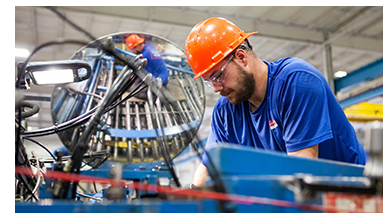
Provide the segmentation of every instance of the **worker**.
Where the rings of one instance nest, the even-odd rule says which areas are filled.
[[[161,55],[152,44],[145,42],[145,38],[140,37],[136,34],[130,34],[126,39],[127,49],[132,51],[135,54],[142,54],[143,58],[147,58],[147,63],[145,67],[145,70],[153,75],[153,77],[161,79],[162,86],[166,86],[168,82],[169,72],[166,66],[166,64]],[[147,99],[146,94],[146,88],[140,93],[135,96],[141,99]]]
[[[314,67],[304,60],[292,57],[284,58],[274,62],[263,61],[254,53],[248,39],[252,35],[258,32],[246,33],[225,18],[211,18],[197,24],[191,31],[185,43],[185,50],[188,61],[195,74],[195,78],[202,77],[205,83],[221,95],[214,108],[212,115],[211,129],[204,152],[219,142],[224,142],[254,147],[260,149],[284,152],[290,155],[312,158],[318,158],[364,165],[367,159],[367,154],[357,139],[355,131],[349,122],[324,76]],[[197,168],[194,175],[192,186],[203,186],[208,176],[207,166],[208,158],[204,153],[201,163]]]

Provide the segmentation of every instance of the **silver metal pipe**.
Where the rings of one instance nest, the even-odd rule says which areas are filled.
[[[171,120],[171,117],[170,117],[168,109],[164,106],[166,105],[163,105],[162,108],[162,113],[163,113],[166,124],[166,127],[170,127],[174,126]]]
[[[196,118],[200,117],[201,116],[200,113],[195,105],[196,105],[194,101],[195,100],[189,92],[189,89],[187,88],[191,88],[191,84],[189,87],[184,81],[184,79],[188,77],[186,76],[182,77],[182,80],[179,74],[177,78],[186,97],[186,101],[188,105],[186,108],[185,104],[183,104],[186,110],[188,109],[187,107],[191,110],[195,117]],[[190,117],[190,112],[189,115]]]
[[[125,117],[126,123],[126,129],[128,130],[132,130],[131,121],[132,119],[130,103],[131,104],[129,101],[126,101],[125,103],[126,119]],[[133,160],[133,151],[132,140],[129,139],[128,141],[127,148],[127,160],[130,164]]]
[[[145,112],[147,120],[147,128],[148,130],[152,130],[153,129],[153,125],[151,116],[148,102],[145,102],[144,106],[145,108]]]
[[[138,102],[135,102],[135,113],[136,119],[135,117],[136,123],[136,130],[139,131],[141,130],[141,125],[139,109]],[[140,159],[143,163],[144,159],[144,149],[143,144],[139,137],[137,137],[136,139],[136,143],[137,142],[139,146],[139,151]]]
[[[113,156],[114,160],[117,160],[118,154],[118,137],[114,137],[114,152]],[[120,107],[118,105],[115,109],[115,128],[118,129],[119,129],[119,115],[120,115],[119,111]]]
[[[190,86],[192,93],[193,100],[197,102],[197,106],[199,110],[199,112],[202,112],[204,105],[205,104],[201,102],[200,96],[203,96],[203,92],[200,92],[200,94],[197,90],[197,85],[195,80],[190,77],[185,77],[185,78],[188,82],[190,85]],[[203,87],[199,88],[203,90]]]
[[[133,152],[132,141],[130,140],[128,140],[128,144],[127,155],[127,160],[130,164],[133,160]]]

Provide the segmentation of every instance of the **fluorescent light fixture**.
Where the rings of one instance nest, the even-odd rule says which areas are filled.
[[[66,83],[73,82],[73,70],[69,69],[66,69],[62,70],[54,70],[40,71],[36,71],[33,73],[36,80],[40,84],[53,84]]]
[[[337,78],[339,78],[343,77],[347,75],[347,72],[345,71],[338,71],[333,75]]]
[[[81,60],[59,60],[57,61],[49,61],[31,62],[27,64],[26,70],[33,83],[37,85],[55,84],[59,84],[75,82],[79,82],[85,80],[89,78],[91,74],[91,68],[88,62]]]
[[[15,57],[24,57],[24,58],[28,57],[30,53],[29,50],[20,48],[15,48]]]

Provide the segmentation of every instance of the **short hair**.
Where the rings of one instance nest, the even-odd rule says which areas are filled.
[[[244,43],[240,44],[235,50],[234,49],[232,53],[234,54],[237,49],[241,49],[245,51],[246,52],[250,52],[250,54],[254,55],[256,58],[257,56],[253,50],[253,48],[249,41],[247,40],[249,39],[245,39]]]

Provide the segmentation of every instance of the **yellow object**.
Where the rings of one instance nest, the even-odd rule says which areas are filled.
[[[118,142],[118,147],[123,148],[127,148],[128,146],[127,142]]]
[[[344,108],[344,111],[349,121],[367,122],[369,121],[378,120],[383,121],[383,104],[370,103],[366,102],[361,102],[361,103]]]

